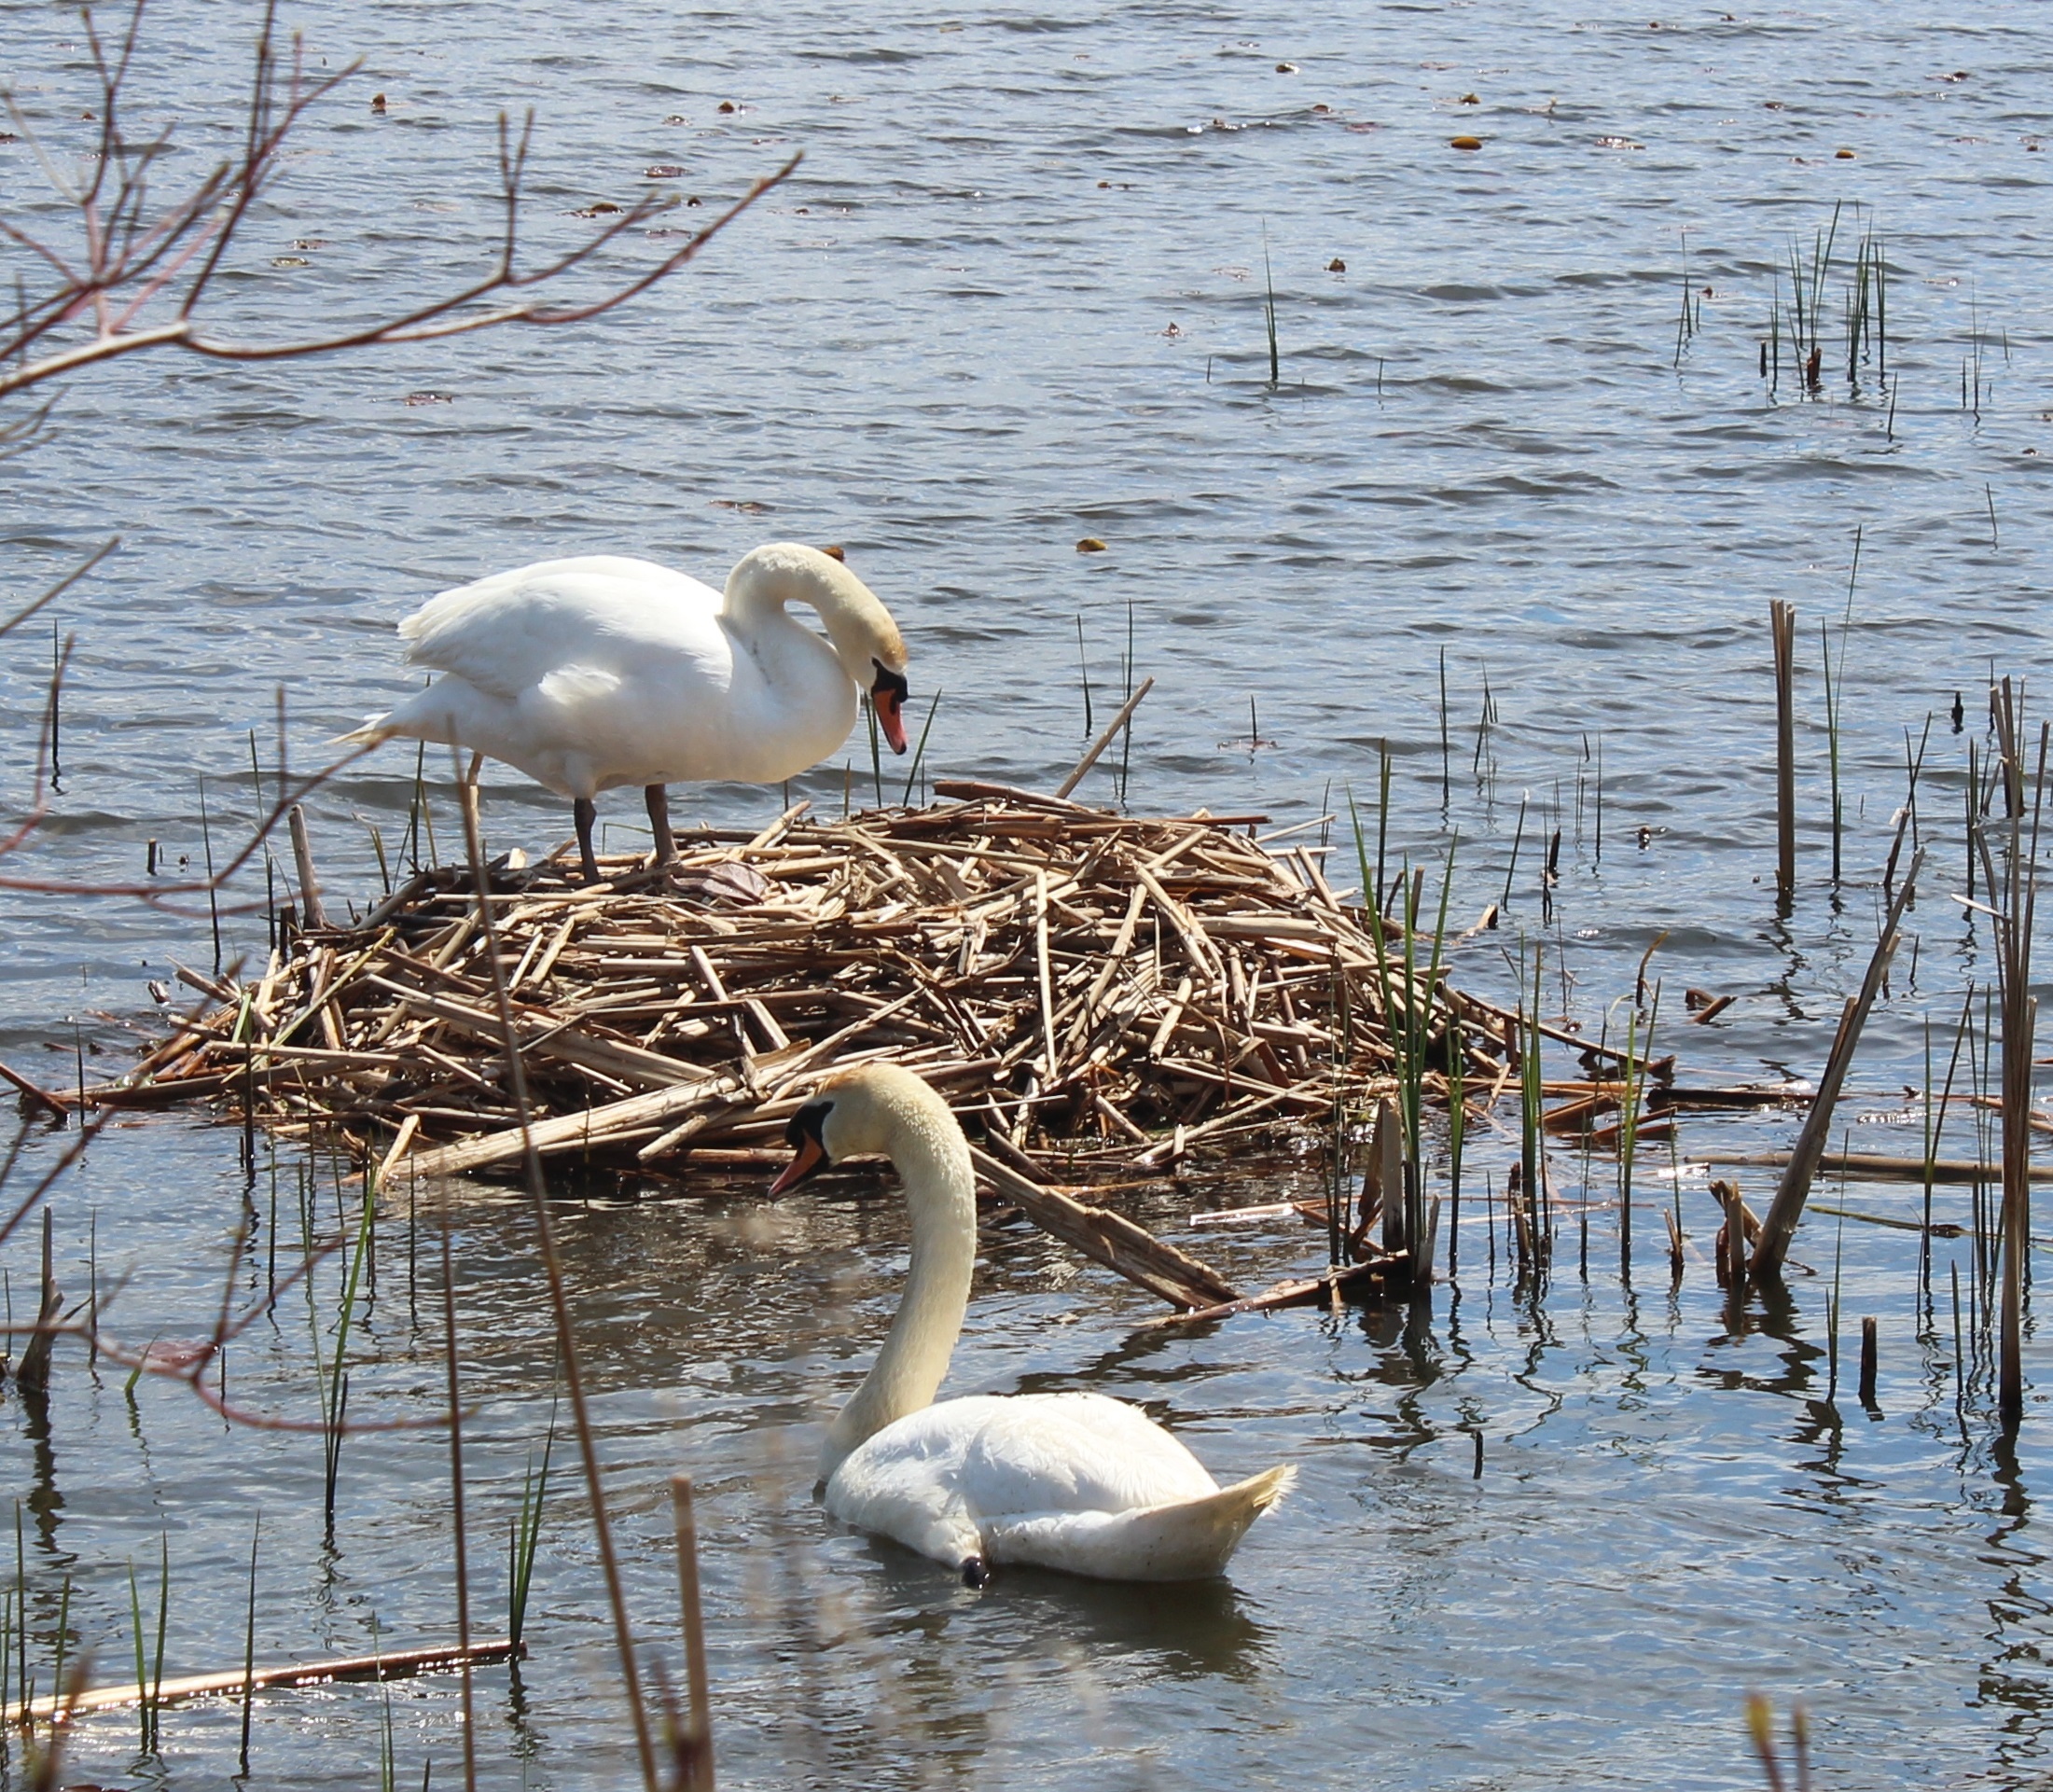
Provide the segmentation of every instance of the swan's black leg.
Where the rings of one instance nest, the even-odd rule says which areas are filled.
[[[592,834],[596,817],[595,802],[586,799],[576,799],[574,802],[574,818],[583,874],[588,882],[599,882],[599,874],[592,840]]]
[[[655,863],[660,867],[675,859],[676,854],[667,799],[667,787],[659,782],[645,787],[645,805],[655,838]]]
[[[991,1577],[989,1565],[985,1559],[978,1556],[972,1556],[964,1559],[961,1565],[960,1572],[963,1584],[967,1588],[979,1590],[987,1585]]]

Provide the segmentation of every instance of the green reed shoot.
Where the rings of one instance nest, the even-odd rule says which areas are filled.
[[[1925,1229],[1921,1243],[1922,1268],[1929,1302],[1930,1231],[1934,1185],[1941,1138],[1963,1045],[1972,1030],[1972,1010],[1976,991],[1972,981],[1968,982],[1960,1021],[1957,1026],[1947,1076],[1935,1114],[1931,1110],[1929,1036],[1927,1043],[1926,1104],[1929,1115],[1923,1193],[1923,1222]]]
[[[1864,354],[1874,355],[1879,378],[1886,379],[1886,302],[1881,240],[1872,229],[1866,231],[1856,247],[1856,259],[1847,300],[1847,378],[1850,388],[1857,383],[1860,362]]]
[[[1530,791],[1522,793],[1515,831],[1514,840],[1500,904],[1501,909],[1508,907],[1519,853],[1530,798]]]
[[[138,1694],[139,1753],[147,1756],[154,1751],[153,1733],[156,1715],[149,1698],[145,1629],[134,1566],[132,1559],[128,1565],[136,1680]]]
[[[1935,1175],[1937,1133],[1935,1118],[1931,1018],[1929,1010],[1923,1018],[1922,1034],[1923,1058],[1922,1099],[1923,1159],[1923,1194],[1919,1262],[1919,1285],[1928,1303],[1931,1254],[1931,1214]]]
[[[1458,1271],[1461,1183],[1465,1130],[1465,1046],[1459,1020],[1450,1019],[1447,1035],[1449,1107],[1450,1188],[1450,1217],[1449,1243],[1449,1274],[1451,1279]]]
[[[324,1508],[326,1528],[332,1534],[336,1492],[349,1387],[346,1367],[349,1335],[354,1319],[363,1271],[370,1249],[377,1192],[376,1171],[367,1169],[355,1243],[346,1270],[335,1345],[331,1355],[324,1402],[325,1487]]]
[[[1483,771],[1484,757],[1490,746],[1491,730],[1500,719],[1496,702],[1485,665],[1482,671],[1482,702],[1478,716],[1472,762],[1472,774],[1481,785],[1486,776]],[[1493,782],[1495,772],[1495,760],[1492,755],[1491,772],[1487,775]]]
[[[902,806],[910,807],[914,791],[921,772],[929,735],[943,695],[942,689],[937,688],[931,702],[917,743],[901,800]]]
[[[128,1565],[138,1701],[139,1751],[146,1756],[158,1752],[160,1746],[160,1697],[168,1620],[169,1592],[168,1535],[160,1535],[160,1571],[159,1608],[156,1615],[154,1662],[146,1659],[146,1633],[132,1559]]]
[[[381,830],[376,824],[366,823],[371,845],[379,867],[381,885],[385,895],[390,896],[394,887],[390,867]]]
[[[528,1472],[524,1479],[519,1514],[509,1526],[508,1633],[518,1658],[538,1544],[550,1463],[557,1426],[556,1403],[553,1399],[538,1472],[534,1466],[531,1452]]]
[[[421,820],[424,799],[424,743],[417,750],[417,764],[410,790],[407,827],[401,840],[401,857],[416,874],[421,870]]]
[[[864,702],[873,774],[873,785],[876,807],[881,810],[885,805],[881,779],[880,736],[874,705],[866,698]]]
[[[1807,291],[1800,246],[1791,242],[1793,283],[1796,289],[1798,346],[1800,352],[1819,348],[1824,288],[1844,201],[1836,201],[1828,229],[1814,232]]]
[[[1331,1145],[1327,1176],[1326,1207],[1328,1256],[1328,1267],[1339,1267],[1343,1261],[1342,1235],[1346,1223],[1350,1178],[1348,1170],[1343,1068],[1344,1061],[1337,1048],[1333,1062],[1334,1077],[1330,1111]]]
[[[1963,1332],[1958,1257],[1950,1261],[1952,1327],[1955,1349],[1956,1409],[1957,1417],[1963,1422],[1964,1433],[1965,1371],[1965,1354]]]
[[[1620,1206],[1621,1259],[1629,1266],[1630,1251],[1632,1177],[1637,1141],[1637,1132],[1644,1086],[1644,1065],[1652,1047],[1658,1012],[1661,986],[1657,980],[1644,1036],[1639,1032],[1637,1004],[1629,1013],[1625,1070],[1625,1097],[1621,1112],[1618,1141],[1618,1177]]]
[[[1428,1267],[1417,1259],[1423,1242],[1423,1228],[1413,1223],[1418,1217],[1422,1139],[1419,1037],[1424,1018],[1430,1014],[1430,990],[1422,1002],[1417,962],[1418,902],[1408,862],[1400,902],[1405,1000],[1400,1035],[1395,1015],[1392,1016],[1393,1045],[1398,1047],[1400,1147],[1403,1169],[1403,1188],[1385,1191],[1385,1201],[1403,1200],[1406,1245],[1413,1254],[1411,1266],[1415,1274],[1424,1273]]]
[[[260,1513],[253,1526],[245,1625],[244,1679],[242,1693],[241,1726],[239,1760],[241,1776],[246,1779],[249,1774],[249,1757],[253,1713],[255,1620],[257,1580],[261,1520]]]
[[[382,1718],[380,1768],[380,1792],[396,1792],[395,1751],[390,1683],[380,1660],[377,1672],[382,1696]],[[373,1610],[370,1617],[374,1657],[381,1657],[381,1645],[377,1616]]]
[[[1134,688],[1135,655],[1134,648],[1134,613],[1132,602],[1129,600],[1127,605],[1127,632],[1123,671],[1124,676],[1123,702],[1131,699]],[[1121,761],[1117,783],[1117,801],[1122,810],[1126,805],[1133,730],[1131,724],[1122,731]]]
[[[1378,844],[1376,863],[1376,882],[1373,894],[1375,903],[1379,905],[1384,900],[1388,829],[1392,771],[1392,759],[1386,741],[1379,741],[1379,782]]]
[[[1521,1171],[1525,1208],[1530,1216],[1528,1237],[1538,1252],[1544,1169],[1543,1082],[1540,1025],[1543,987],[1542,941],[1533,942],[1532,1004],[1523,1025],[1520,1056]],[[1523,1008],[1523,941],[1520,938],[1520,1005]]]
[[[433,866],[440,861],[433,827],[432,808],[424,777],[424,746],[417,752],[417,766],[415,777],[416,796],[420,827],[426,840],[429,864]]]
[[[1408,1104],[1402,1094],[1409,1079],[1408,1076],[1410,998],[1409,969],[1410,940],[1406,928],[1407,976],[1406,1018],[1400,1021],[1391,974],[1391,956],[1385,938],[1381,893],[1372,876],[1365,831],[1351,790],[1349,807],[1371,938],[1375,941],[1378,993],[1386,1030],[1395,1059],[1400,1090],[1400,1133],[1405,1132],[1404,1117]],[[1402,1155],[1409,1161],[1409,1138],[1401,1139]],[[1386,1204],[1394,1198],[1394,1192],[1387,1189],[1383,1191]],[[1408,892],[1408,874],[1404,882]]]
[[[206,799],[204,775],[198,779],[200,811],[201,826],[204,864],[209,885],[208,894],[214,958],[214,973],[217,978],[221,971],[222,954],[218,901],[218,894],[214,885],[215,868],[211,844],[211,826]]]
[[[1835,677],[1828,628],[1821,623],[1821,642],[1825,700],[1832,828],[1832,876],[1836,884],[1841,878],[1843,840],[1843,802],[1840,777],[1840,704],[1843,694],[1844,667],[1856,582],[1866,524],[1857,524],[1844,612],[1839,633],[1838,675]]]
[[[1769,340],[1763,347],[1761,372],[1769,381],[1769,395],[1771,402],[1779,389],[1782,334],[1782,309],[1780,294],[1780,276],[1778,271],[1772,285]]]
[[[1423,1160],[1422,1103],[1424,1079],[1427,1072],[1434,996],[1439,986],[1445,953],[1453,875],[1459,842],[1458,832],[1450,839],[1423,993],[1413,1010],[1409,1073],[1407,1078],[1412,1167],[1408,1176],[1414,1188],[1422,1231],[1423,1228],[1422,1164]],[[1460,1120],[1450,1111],[1453,1143],[1452,1174],[1458,1189]],[[1459,1102],[1457,1068],[1450,1071],[1450,1101]],[[1458,1030],[1450,1021],[1447,1037],[1450,1050],[1458,1051]],[[1408,977],[1409,953],[1408,932]]]
[[[33,1688],[29,1663],[29,1639],[27,1615],[27,1591],[21,1504],[18,1498],[15,1505],[15,1534],[17,1563],[15,1614],[17,1621],[17,1675],[21,1700],[21,1720],[26,1724],[33,1698]]]
[[[1080,675],[1082,689],[1084,719],[1083,724],[1083,738],[1088,743],[1093,736],[1093,719],[1092,698],[1081,617],[1079,612],[1075,618],[1078,648]]]
[[[1280,356],[1274,286],[1265,224],[1263,228],[1263,255],[1265,273],[1265,312],[1269,364],[1269,383],[1273,389],[1280,382]]]
[[[151,1678],[152,1738],[154,1746],[160,1739],[157,1714],[161,1708],[161,1695],[168,1620],[170,1583],[168,1550],[168,1533],[160,1533],[160,1593]]]
[[[1688,264],[1686,234],[1685,230],[1682,242],[1681,307],[1672,363],[1679,367],[1685,347],[1692,339],[1700,322],[1700,304],[1694,308],[1692,303],[1693,285]]]
[[[1840,741],[1838,724],[1838,689],[1833,672],[1829,626],[1821,622],[1821,647],[1827,734],[1832,845],[1832,877],[1835,883],[1840,882],[1842,867],[1843,813],[1840,776]]]
[[[1838,1366],[1841,1297],[1841,1275],[1843,1249],[1844,1215],[1843,1202],[1837,1223],[1833,1281],[1827,1305],[1827,1346],[1828,1385],[1826,1402],[1827,1406],[1836,1405]]]
[[[1442,806],[1444,812],[1450,801],[1450,744],[1446,649],[1443,645],[1438,651],[1439,725],[1442,765]]]

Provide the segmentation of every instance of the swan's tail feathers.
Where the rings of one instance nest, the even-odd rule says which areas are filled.
[[[1050,1567],[1106,1579],[1140,1581],[1176,1581],[1207,1578],[1221,1575],[1247,1530],[1261,1514],[1278,1503],[1296,1478],[1295,1466],[1280,1466],[1207,1495],[1116,1513],[1068,1513],[1037,1515],[990,1525],[985,1534],[990,1555],[995,1561]]]
[[[1197,1512],[1201,1512],[1205,1536],[1210,1547],[1217,1552],[1203,1574],[1220,1574],[1249,1527],[1264,1513],[1279,1504],[1297,1478],[1295,1466],[1277,1466],[1192,1504]]]
[[[1297,1471],[1295,1466],[1283,1465],[1266,1470],[1222,1492],[1219,1497],[1242,1496],[1248,1507],[1249,1522],[1280,1503],[1295,1482]]]

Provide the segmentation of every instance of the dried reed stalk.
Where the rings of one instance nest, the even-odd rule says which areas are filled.
[[[1749,1274],[1756,1284],[1780,1274],[1813,1177],[1825,1149],[1837,1101],[1861,1035],[1900,938],[1900,922],[1913,896],[1925,859],[1921,849],[1913,854],[1902,888],[1889,909],[1858,995],[1846,1001],[1838,1029],[1809,1111],[1762,1223],[1761,1235],[1750,1260]]]

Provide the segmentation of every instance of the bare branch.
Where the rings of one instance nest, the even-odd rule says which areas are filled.
[[[127,354],[174,347],[219,360],[267,361],[389,344],[421,342],[511,325],[559,326],[597,318],[678,271],[710,240],[798,167],[796,156],[671,254],[587,300],[553,304],[534,296],[479,309],[493,299],[537,293],[584,271],[604,249],[679,204],[675,197],[648,196],[620,209],[576,246],[524,272],[518,265],[523,184],[535,122],[530,110],[517,133],[501,115],[497,151],[503,220],[492,265],[482,276],[390,316],[326,336],[268,343],[227,339],[203,328],[200,311],[253,208],[281,172],[286,142],[314,106],[357,71],[359,63],[310,79],[301,43],[295,37],[288,63],[278,44],[275,0],[267,3],[253,58],[242,146],[234,157],[205,174],[181,199],[152,212],[148,173],[170,146],[169,132],[139,145],[129,143],[118,121],[145,12],[137,0],[118,52],[110,55],[88,15],[88,37],[100,91],[98,145],[90,179],[81,185],[67,178],[10,94],[8,107],[54,190],[77,211],[84,254],[68,254],[17,222],[0,216],[0,236],[46,266],[53,279],[45,291],[21,299],[0,332],[0,398]],[[93,324],[87,340],[45,350],[51,335],[83,316]],[[160,302],[172,304],[172,316],[149,323],[144,315]]]

